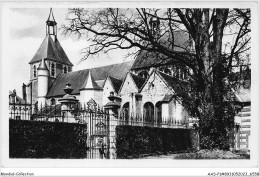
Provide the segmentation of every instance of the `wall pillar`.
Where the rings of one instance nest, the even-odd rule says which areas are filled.
[[[118,117],[118,109],[120,106],[119,104],[115,102],[115,97],[113,92],[111,92],[109,97],[108,97],[110,101],[104,106],[105,110],[107,110],[108,114],[107,129],[108,127],[108,143],[107,141],[108,146],[108,150],[107,155],[109,159],[116,159],[116,138],[115,140],[116,134],[116,127],[118,124],[117,115]]]
[[[74,105],[78,103],[78,101],[75,96],[69,95],[71,94],[73,90],[70,83],[67,83],[65,88],[63,90],[65,91],[66,95],[62,96],[64,97],[58,100],[61,104],[61,120],[58,121],[64,122],[75,123],[76,121],[75,116],[71,114],[72,109],[72,105]]]

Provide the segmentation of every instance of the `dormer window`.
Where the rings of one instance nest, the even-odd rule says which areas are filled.
[[[53,62],[51,65],[51,76],[55,76],[55,64]]]
[[[34,79],[37,75],[36,65],[34,65],[33,68],[33,73]]]

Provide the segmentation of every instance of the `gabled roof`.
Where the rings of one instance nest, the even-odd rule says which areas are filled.
[[[187,84],[187,82],[182,80],[180,80],[167,74],[165,74],[162,72],[156,69],[153,69],[149,76],[146,80],[144,84],[142,86],[139,91],[141,91],[145,85],[148,81],[150,77],[151,77],[154,72],[159,75],[160,79],[161,77],[162,79],[165,83],[166,85],[167,83],[168,87],[172,88],[174,90],[180,86],[180,84]]]
[[[109,78],[114,89],[117,94],[121,86],[123,81],[119,79],[115,78],[111,76],[108,76],[108,78]]]
[[[29,63],[30,64],[41,61],[43,59],[47,59],[72,66],[74,65],[69,61],[69,60],[67,56],[61,46],[57,38],[55,44],[54,42],[50,35],[46,35],[46,36],[42,43],[35,54],[33,58]]]
[[[140,89],[144,83],[145,81],[145,79],[139,76],[135,75],[131,73],[130,74],[134,81],[138,89]]]
[[[125,75],[125,77],[118,92],[121,92],[124,85],[128,76],[128,74],[130,78],[133,82],[137,91],[139,91],[142,86],[145,82],[146,80],[141,77],[136,75],[129,72]]]
[[[174,89],[179,86],[180,86],[180,84],[184,85],[188,83],[187,82],[183,80],[178,79],[162,72],[160,71],[156,71],[164,80],[170,87]]]
[[[89,70],[91,70],[91,74],[93,78],[94,81],[102,82],[101,81],[106,79],[107,76],[111,76],[115,78],[122,79],[124,78],[126,74],[130,69],[133,63],[133,61],[129,61],[131,62],[126,62],[117,64],[100,67],[83,70],[72,72],[71,72],[64,74],[60,74],[53,83],[49,89],[47,96],[48,97],[61,96],[65,94],[63,90],[65,86],[65,84],[69,82],[74,90],[73,90],[72,94],[79,94],[79,89],[82,88],[87,78]]]

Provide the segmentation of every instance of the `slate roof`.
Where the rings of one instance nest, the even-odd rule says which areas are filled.
[[[55,44],[56,48],[58,52],[60,58],[65,64],[69,64],[67,65],[73,66],[73,65],[70,61],[62,47],[58,39],[56,37]]]
[[[139,76],[135,75],[131,73],[130,73],[135,83],[139,90],[141,87],[142,87],[145,81],[145,79]]]
[[[168,85],[174,89],[177,85],[177,88],[179,84],[187,84],[187,82],[182,80],[180,80],[176,78],[166,74],[160,71],[157,71],[159,74],[165,81]]]
[[[107,76],[109,77],[112,84],[117,94],[121,86],[123,81],[119,79],[115,78],[111,76]]]
[[[148,68],[154,66],[158,66],[168,64],[172,62],[172,60],[161,54],[158,54],[154,52],[149,52],[142,50],[141,50],[137,56],[134,63],[132,68],[130,69],[135,69]],[[184,48],[189,48],[188,42],[189,38],[188,34],[179,32],[177,32],[174,37],[174,44],[177,45],[178,45]],[[168,47],[172,47],[168,45],[170,45],[171,41],[168,41],[172,38],[167,38],[167,36],[163,36],[165,37],[162,37],[161,42],[164,46]],[[174,50],[175,51],[181,54],[185,50],[179,47],[175,47]]]
[[[46,35],[46,36],[42,43],[35,54],[31,61],[28,63],[31,64],[41,61],[43,59],[47,59],[72,66],[74,65],[69,61],[69,60],[66,54],[62,48],[57,38],[54,43],[50,35]]]
[[[163,99],[160,101],[164,102],[168,102],[172,100],[170,99],[172,99],[174,95],[172,94],[168,94],[166,95],[165,95]]]
[[[127,62],[116,64],[100,67],[88,69],[72,72],[71,72],[64,74],[60,74],[53,83],[49,89],[47,96],[47,97],[60,96],[64,95],[65,94],[63,90],[65,86],[65,84],[69,82],[74,90],[73,90],[72,94],[79,94],[79,89],[82,88],[87,78],[89,70],[91,70],[91,74],[94,80],[97,81],[105,80],[107,76],[111,76],[118,79],[123,80],[123,79],[132,66],[133,62],[134,61],[129,61],[131,62]]]

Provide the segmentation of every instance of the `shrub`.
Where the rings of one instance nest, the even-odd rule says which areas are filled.
[[[117,158],[122,159],[136,158],[147,155],[156,154],[164,154],[176,152],[191,151],[197,149],[198,143],[197,134],[196,130],[186,129],[180,129],[158,128],[151,127],[129,126],[123,125],[116,127],[116,146]]]
[[[87,137],[83,133],[86,128],[86,125],[81,124],[54,122],[27,121],[27,120],[9,120],[9,157],[12,158],[85,158],[87,151],[86,143]]]

